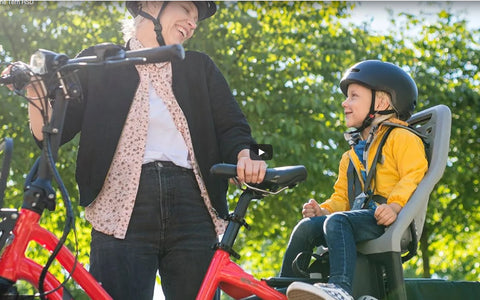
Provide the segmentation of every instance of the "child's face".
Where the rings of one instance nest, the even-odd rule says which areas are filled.
[[[343,101],[342,106],[344,109],[346,123],[347,127],[352,128],[357,128],[361,127],[364,120],[369,112],[372,98],[372,92],[370,89],[355,83],[353,83],[348,86],[347,98]]]

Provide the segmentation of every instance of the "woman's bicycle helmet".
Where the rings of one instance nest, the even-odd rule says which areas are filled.
[[[158,42],[160,46],[166,45],[165,44],[163,37],[161,33],[162,27],[159,20],[161,14],[165,8],[169,1],[164,1],[160,10],[156,18],[147,13],[143,11],[141,5],[141,1],[126,1],[126,6],[129,12],[134,18],[140,15],[150,20],[154,23],[154,29],[156,33]],[[214,15],[217,9],[216,4],[212,1],[192,1],[197,8],[198,12],[198,21],[201,21]]]
[[[405,121],[411,116],[416,106],[418,94],[417,86],[412,78],[403,70],[394,64],[377,60],[367,60],[356,64],[346,72],[340,82],[340,87],[344,95],[347,96],[348,86],[352,83],[357,83],[372,89],[372,101],[370,111],[364,122],[364,128],[370,125],[374,117],[375,113],[386,114],[394,112],[390,110],[379,112],[374,111],[375,103],[375,91],[383,91],[390,94],[393,107],[398,116],[398,118]]]

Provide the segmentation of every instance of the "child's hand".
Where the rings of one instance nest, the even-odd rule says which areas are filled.
[[[392,204],[382,204],[376,208],[375,213],[374,215],[377,221],[377,224],[380,225],[388,226],[390,225],[396,220],[397,216],[401,209],[401,206],[395,203],[390,203]]]
[[[325,213],[324,211],[314,199],[310,199],[309,202],[304,204],[303,207],[302,214],[304,218],[325,215]]]

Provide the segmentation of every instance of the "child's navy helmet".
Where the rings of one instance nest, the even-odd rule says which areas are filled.
[[[349,84],[354,83],[358,83],[376,91],[384,91],[390,94],[393,105],[399,119],[406,120],[411,116],[416,106],[418,95],[417,87],[413,79],[402,69],[394,64],[377,60],[367,60],[356,64],[346,72],[340,82],[340,88],[346,97]]]

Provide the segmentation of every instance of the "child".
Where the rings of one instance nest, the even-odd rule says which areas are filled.
[[[417,98],[417,86],[409,75],[400,68],[390,63],[373,60],[366,60],[355,65],[347,71],[339,84],[347,99],[342,103],[347,127],[357,129],[347,133],[346,138],[352,148],[342,156],[339,167],[338,178],[334,186],[334,192],[329,199],[319,205],[313,198],[303,206],[302,213],[304,217],[293,230],[285,255],[280,276],[295,276],[292,269],[292,263],[296,256],[303,251],[311,251],[315,247],[322,245],[328,247],[330,267],[329,283],[310,284],[295,282],[289,286],[287,293],[288,299],[351,299],[354,270],[356,259],[356,243],[377,238],[383,234],[386,228],[396,220],[398,214],[414,191],[426,172],[428,165],[422,140],[408,129],[394,126],[386,140],[377,163],[373,163],[380,142],[392,125],[385,125],[385,121],[405,126],[415,107]],[[374,168],[371,184],[366,184],[369,173]]]

